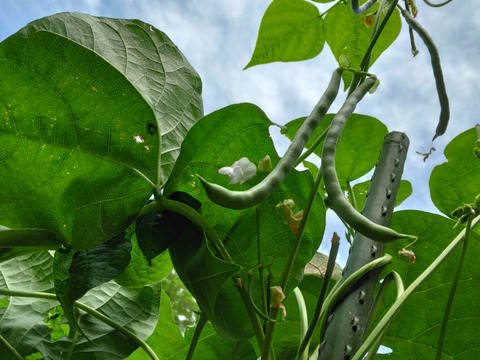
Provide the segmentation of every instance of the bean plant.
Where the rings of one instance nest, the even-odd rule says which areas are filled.
[[[275,125],[259,107],[249,103],[234,104],[203,115],[201,77],[166,34],[141,20],[114,19],[78,13],[59,13],[32,22],[0,43],[0,359],[297,359],[480,359],[480,270],[479,265],[480,179],[480,125],[455,136],[445,148],[446,162],[434,168],[430,177],[431,198],[441,215],[416,210],[392,211],[412,193],[410,182],[401,179],[409,145],[408,134],[389,131],[380,120],[354,110],[366,96],[372,104],[386,74],[374,73],[372,65],[399,35],[402,24],[410,29],[413,56],[418,53],[415,41],[424,43],[418,56],[430,57],[440,107],[425,112],[438,118],[438,126],[430,132],[434,140],[445,133],[451,113],[439,53],[432,38],[416,19],[415,0],[350,0],[312,0],[332,5],[324,12],[307,0],[273,0],[263,16],[254,52],[246,68],[278,61],[303,61],[319,55],[327,44],[333,54],[330,83],[314,84],[320,100],[310,115],[288,122],[280,131],[292,141],[284,156],[278,156],[268,130]],[[195,326],[179,329],[172,314],[172,300],[162,289],[162,282],[173,270],[196,301]],[[325,233],[327,211],[334,211],[345,226],[345,234]],[[335,263],[340,241],[351,244],[350,256],[343,271]],[[330,254],[317,253],[322,242],[330,242]],[[374,169],[372,181],[358,180]],[[315,164],[305,159],[312,154],[321,159]],[[424,1],[433,8],[449,4]],[[336,98],[341,105],[331,110]]]

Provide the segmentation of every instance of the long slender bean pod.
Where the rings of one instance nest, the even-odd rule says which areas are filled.
[[[360,6],[359,4],[359,0],[352,0],[351,3],[351,7],[354,14],[358,15],[362,14],[372,7],[377,1],[378,0],[369,0],[365,3]]]
[[[342,68],[339,68],[334,71],[329,84],[325,92],[311,113],[304,122],[298,131],[283,157],[272,171],[263,181],[251,188],[245,191],[235,191],[229,190],[217,184],[210,183],[197,174],[206,191],[208,197],[215,203],[224,207],[240,210],[256,205],[268,198],[283,182],[285,178],[292,169],[296,161],[301,154],[306,143],[321,120],[324,116],[335,99],[338,92],[341,80]]]
[[[425,29],[414,19],[408,11],[402,9],[401,12],[407,23],[420,37],[425,44],[429,52],[437,90],[439,100],[441,108],[440,116],[436,131],[432,141],[445,133],[449,120],[450,114],[448,98],[438,51],[432,39]]]
[[[414,236],[398,233],[392,229],[375,223],[368,219],[357,211],[347,200],[344,195],[340,186],[335,167],[335,153],[341,134],[346,123],[358,103],[372,87],[376,83],[376,78],[368,78],[349,96],[331,123],[329,131],[326,137],[322,153],[322,159],[321,166],[323,173],[325,187],[329,198],[330,206],[337,214],[338,216],[354,229],[363,235],[373,240],[384,243],[403,238],[415,238]]]

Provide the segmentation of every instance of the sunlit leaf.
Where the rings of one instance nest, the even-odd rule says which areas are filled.
[[[460,249],[457,249],[413,294],[401,309],[381,344],[393,349],[392,353],[385,355],[377,355],[379,359],[422,359],[431,357],[435,352],[445,309],[460,255]],[[455,359],[475,359],[480,357],[477,335],[480,331],[478,299],[480,298],[480,265],[478,261],[480,254],[480,236],[474,234],[470,240],[464,265],[459,280],[448,323],[443,353],[446,358]],[[408,258],[397,254],[399,250],[407,245],[407,242],[387,244],[385,251],[393,255],[395,259],[393,264],[386,269],[398,271],[407,288],[444,249],[460,230],[453,228],[454,221],[438,215],[419,211],[401,211],[395,213],[392,225],[397,231],[406,231],[419,237],[418,241],[408,248],[416,253],[416,263],[410,266]],[[393,285],[385,299],[385,304],[389,304],[396,297]]]
[[[302,0],[274,0],[267,9],[262,20],[260,27],[257,41],[254,52],[250,61],[245,68],[251,67],[255,65],[279,61],[285,62],[306,60],[315,57],[322,51],[325,41],[323,35],[323,19],[320,15],[318,8],[309,2]]]
[[[166,35],[142,21],[103,18],[73,13],[62,13],[32,22],[0,44],[0,152],[2,181],[0,187],[0,224],[12,228],[41,228],[57,234],[65,245],[80,249],[96,246],[122,232],[133,220],[152,192],[152,184],[163,186],[179,153],[180,145],[187,131],[202,114],[201,84],[197,74]]]
[[[478,137],[476,130],[474,128],[464,132],[453,139],[446,147],[444,151],[447,162],[437,166],[433,169],[429,182],[432,201],[441,212],[450,217],[453,210],[457,207],[467,203],[473,203],[477,195],[480,194],[480,160],[473,153],[474,144]]]

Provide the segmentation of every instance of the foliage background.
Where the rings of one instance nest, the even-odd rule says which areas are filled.
[[[205,115],[231,103],[251,102],[263,109],[271,120],[280,124],[308,114],[318,99],[335,65],[329,49],[314,59],[298,63],[276,63],[258,66],[242,71],[249,60],[253,51],[261,18],[271,0],[244,0],[235,2],[222,0],[156,0],[146,1],[118,0],[52,0],[37,2],[19,0],[3,3],[0,15],[0,41],[35,19],[62,11],[77,11],[101,16],[142,19],[164,31],[178,46],[202,78]],[[374,99],[367,99],[359,106],[358,111],[378,118],[387,124],[389,130],[406,131],[411,140],[410,151],[403,178],[412,182],[414,193],[400,206],[435,212],[428,191],[428,175],[434,167],[444,161],[443,148],[456,135],[480,122],[475,108],[480,90],[480,73],[474,69],[480,61],[480,46],[476,37],[480,30],[480,9],[474,0],[453,1],[443,8],[430,8],[418,1],[418,19],[432,36],[439,49],[450,99],[452,118],[446,134],[435,141],[436,150],[425,163],[414,151],[427,152],[432,145],[430,139],[438,117],[438,104],[428,54],[421,41],[416,39],[420,54],[412,59],[407,29],[405,25],[393,46],[385,52],[371,70],[379,76],[382,83]],[[273,128],[272,135],[281,155],[290,141]],[[341,224],[330,219],[327,233],[341,228]],[[343,265],[348,253],[341,250],[338,262]],[[317,4],[322,11],[332,4]]]

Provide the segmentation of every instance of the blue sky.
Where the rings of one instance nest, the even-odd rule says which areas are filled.
[[[239,102],[251,102],[262,108],[273,122],[283,124],[291,120],[308,114],[316,103],[336,64],[328,47],[315,59],[298,63],[278,63],[258,66],[242,71],[250,59],[255,45],[259,24],[271,0],[135,0],[51,0],[37,1],[17,0],[3,2],[0,17],[0,41],[35,19],[63,11],[77,11],[101,16],[139,19],[149,23],[163,31],[173,40],[202,77],[205,113]],[[413,182],[414,194],[400,207],[435,211],[428,192],[428,179],[432,168],[444,161],[443,148],[455,136],[480,122],[476,106],[480,99],[480,73],[477,67],[480,62],[480,8],[476,0],[457,0],[441,8],[429,8],[421,0],[417,0],[419,12],[417,19],[429,32],[436,43],[440,53],[451,107],[451,121],[447,132],[433,144],[437,150],[425,163],[414,151],[427,152],[432,145],[431,140],[438,119],[439,107],[428,53],[421,40],[416,38],[420,54],[414,59],[411,55],[407,27],[403,25],[401,34],[391,48],[387,50],[371,69],[381,80],[381,85],[376,94],[359,105],[357,112],[371,115],[383,121],[390,130],[405,131],[410,138],[411,144],[403,178]],[[273,128],[272,136],[281,154],[289,143]],[[328,231],[338,230],[338,222],[333,221]],[[346,255],[343,251],[338,262],[343,263]],[[317,4],[324,11],[330,4]]]

